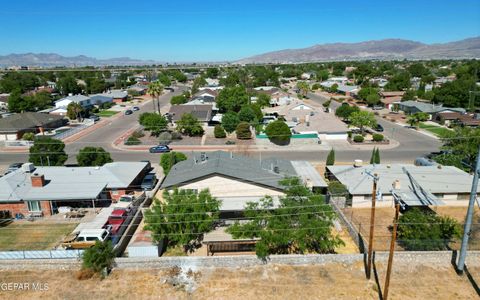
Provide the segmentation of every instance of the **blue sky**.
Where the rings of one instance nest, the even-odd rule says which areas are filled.
[[[208,61],[233,60],[269,51],[291,48],[301,48],[323,43],[360,41],[389,38],[404,38],[428,43],[447,42],[480,35],[480,0],[444,1],[401,0],[365,1],[344,0],[340,1],[306,0],[245,0],[241,1],[225,0],[180,1],[148,0],[20,0],[14,1],[0,0],[0,54],[35,52],[53,52],[68,56],[81,54],[101,58],[128,56],[134,58],[174,62],[187,61]]]

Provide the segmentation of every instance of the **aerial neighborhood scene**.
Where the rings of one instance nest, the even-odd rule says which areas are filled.
[[[480,1],[349,1],[336,4],[326,1],[186,1],[181,4],[158,1],[23,1],[2,3],[0,40],[0,299],[428,299],[479,299],[480,291]]]

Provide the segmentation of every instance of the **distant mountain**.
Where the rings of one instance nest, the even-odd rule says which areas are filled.
[[[52,67],[59,67],[63,66],[68,67],[79,66],[77,67],[86,66],[103,66],[112,65],[116,66],[139,65],[147,65],[158,64],[160,63],[150,60],[141,60],[125,57],[106,59],[100,59],[89,57],[83,55],[68,57],[53,53],[27,53],[25,54],[11,54],[3,56],[0,56],[0,67],[21,66]]]
[[[426,44],[409,40],[395,39],[389,39],[368,41],[356,43],[337,43],[316,45],[311,47],[298,49],[290,49],[271,52],[239,60],[237,63],[276,63],[326,61],[357,60],[372,59],[435,59],[458,58],[480,58],[480,36],[459,41],[440,44]]]

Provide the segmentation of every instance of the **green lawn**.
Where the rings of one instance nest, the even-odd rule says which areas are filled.
[[[426,130],[434,134],[439,137],[442,137],[451,132],[452,131],[443,127],[427,124],[423,123],[419,123],[419,128]]]
[[[95,114],[101,117],[110,117],[118,113],[118,111],[104,110],[102,110]]]
[[[26,223],[22,222],[14,222],[0,227],[0,251],[17,250],[49,250],[56,246],[60,242],[69,234],[73,231],[78,224],[74,223],[62,224],[64,223],[50,224],[43,224],[39,222]]]

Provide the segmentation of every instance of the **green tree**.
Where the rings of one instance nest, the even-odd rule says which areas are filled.
[[[256,117],[256,116],[255,112],[251,106],[247,105],[244,105],[240,110],[238,114],[239,120],[243,122],[252,122]]]
[[[155,82],[151,82],[148,86],[147,93],[152,97],[153,111],[158,113],[158,114],[162,113],[160,111],[160,103],[159,99],[160,95],[162,95],[164,89],[163,85],[160,82],[156,81]]]
[[[56,86],[57,90],[63,95],[74,94],[78,94],[82,92],[82,88],[77,83],[76,79],[71,75],[67,75],[67,76],[62,77],[57,81]]]
[[[113,162],[109,152],[107,152],[101,147],[94,147],[88,146],[79,150],[79,154],[77,156],[77,161],[79,166],[102,166],[107,163]]]
[[[407,117],[407,121],[410,125],[410,126],[414,127],[418,129],[419,123],[424,121],[428,120],[429,116],[427,113],[419,112],[412,114]]]
[[[160,164],[162,167],[165,177],[169,172],[174,165],[179,162],[183,161],[187,159],[186,155],[180,152],[177,152],[173,151],[171,152],[162,154],[162,155],[160,159]]]
[[[338,91],[338,83],[337,85],[336,83],[332,85],[329,89],[330,92],[335,93]]]
[[[171,85],[171,81],[169,77],[167,77],[169,76],[163,73],[160,73],[158,76],[157,80],[164,86],[168,86],[167,87]]]
[[[176,105],[183,104],[188,102],[188,99],[183,95],[176,95],[171,98],[170,102],[172,105]]]
[[[341,106],[336,109],[335,114],[338,117],[343,119],[344,120],[349,120],[350,117],[352,113],[357,112],[361,111],[360,110],[357,106],[351,106],[347,104],[342,104]]]
[[[192,86],[191,93],[193,95],[198,92],[200,87],[203,87],[207,85],[207,83],[204,77],[201,76],[194,79]]]
[[[283,145],[285,145],[289,143],[292,134],[290,129],[286,123],[281,120],[277,120],[268,124],[265,130],[265,132],[270,141],[276,144]]]
[[[387,91],[399,91],[404,90],[410,88],[411,84],[410,79],[410,74],[407,72],[400,72],[395,75],[391,78],[390,78],[388,82],[385,86],[384,89]]]
[[[238,139],[251,139],[252,135],[251,131],[250,130],[250,124],[247,122],[240,122],[237,126],[236,131],[236,135]]]
[[[224,138],[226,137],[226,133],[223,127],[219,124],[217,124],[216,126],[215,124],[214,130],[214,134],[215,138]]]
[[[237,86],[233,87],[227,87],[221,90],[218,95],[216,102],[218,107],[221,112],[227,112],[231,111],[238,112],[241,108],[241,107],[249,102],[249,97],[246,90],[243,86]]]
[[[184,113],[181,118],[177,122],[177,130],[182,133],[191,136],[199,136],[203,135],[204,131],[204,130],[197,118],[190,113]]]
[[[299,81],[297,84],[297,87],[300,92],[300,94],[304,97],[308,96],[307,95],[310,90],[310,88],[307,82],[303,81]]]
[[[37,87],[44,83],[44,81],[38,75],[31,72],[9,72],[4,74],[0,80],[0,93],[10,93],[16,90],[18,90],[22,93],[32,90]]]
[[[366,101],[369,106],[374,106],[380,103],[380,96],[377,94],[371,94],[367,96]]]
[[[35,134],[32,132],[27,132],[23,134],[22,137],[23,140],[33,141],[35,138]]]
[[[102,274],[104,270],[110,270],[114,264],[115,256],[114,250],[112,245],[110,241],[101,242],[97,240],[94,246],[85,250],[82,254],[82,269],[88,269],[96,273]]]
[[[452,131],[445,135],[442,139],[443,144],[442,149],[451,154],[443,154],[434,158],[438,162],[447,165],[453,165],[461,169],[470,169],[468,165],[474,167],[476,162],[478,147],[480,143],[480,128],[461,127],[457,127]],[[461,162],[463,161],[467,166]]]
[[[403,95],[401,99],[402,101],[409,100],[415,100],[416,93],[415,90],[411,89],[408,89]]]
[[[83,118],[84,111],[83,107],[79,104],[75,102],[72,102],[68,104],[67,109],[67,116],[70,120],[74,120],[76,119],[80,122]]]
[[[197,193],[191,190],[182,190],[176,189],[171,192],[165,191],[163,195],[164,202],[155,199],[152,207],[145,212],[145,230],[151,231],[153,240],[158,243],[163,242],[169,247],[180,245],[184,247],[185,252],[191,251],[199,245],[202,239],[204,234],[214,229],[215,222],[218,221],[219,209],[221,202],[212,196],[208,190],[203,190]]]
[[[376,147],[374,147],[372,151],[370,160],[370,164],[375,164],[375,157],[376,151]]]
[[[411,75],[411,76],[416,77],[422,77],[429,74],[429,70],[426,68],[422,62],[417,62],[419,63],[412,63],[407,69]]]
[[[65,152],[65,145],[62,141],[48,137],[37,137],[34,141],[33,145],[29,150],[29,161],[35,165],[40,166],[62,166],[68,158],[67,154]]]
[[[326,164],[328,166],[334,165],[335,163],[335,152],[333,148],[332,148],[327,157]]]
[[[236,128],[240,122],[239,118],[237,113],[231,111],[226,113],[222,116],[222,125],[225,130],[229,133],[232,133]]]
[[[460,237],[461,232],[461,228],[457,221],[449,217],[439,216],[432,211],[422,210],[418,208],[413,208],[399,216],[398,233],[399,243],[407,250],[415,251],[422,250],[445,250],[449,249],[448,244],[455,239]]]
[[[369,127],[374,128],[377,124],[374,114],[370,112],[366,111],[359,111],[357,112],[353,112],[349,117],[349,119],[351,123],[351,125],[357,127],[361,130],[362,134],[364,133],[364,129],[365,127]]]
[[[159,134],[167,129],[168,123],[167,119],[165,117],[155,113],[150,113],[146,112],[148,113],[142,113],[139,117],[139,124],[143,126],[145,131],[150,131],[151,135],[154,136],[159,136]]]
[[[381,163],[380,154],[379,148],[377,148],[375,153],[375,157],[374,160],[375,164],[379,164]]]
[[[260,92],[257,96],[257,101],[256,103],[261,107],[265,107],[270,105],[271,97],[269,94],[261,93]]]
[[[19,89],[15,89],[17,90],[12,91],[8,98],[8,110],[11,112],[19,113],[27,110],[27,106],[24,104],[26,104],[23,100],[21,94],[21,90]]]
[[[270,255],[275,254],[334,253],[335,247],[345,244],[340,238],[332,233],[336,215],[331,206],[326,205],[322,195],[312,193],[302,182],[299,178],[288,178],[281,182],[285,190],[285,196],[279,198],[279,207],[275,209],[272,197],[266,197],[257,202],[247,202],[244,213],[249,222],[244,224],[237,221],[226,230],[235,238],[260,238],[255,247],[257,256],[264,259]]]

